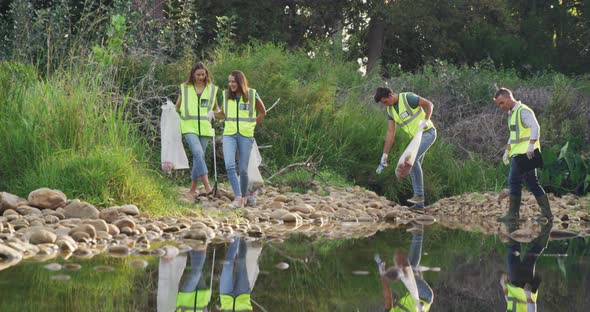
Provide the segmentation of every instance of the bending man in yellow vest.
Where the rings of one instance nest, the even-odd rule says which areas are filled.
[[[374,97],[375,102],[379,102],[386,107],[388,118],[388,130],[386,135],[382,158],[381,157],[380,167],[387,167],[388,154],[393,144],[396,132],[397,125],[412,139],[419,128],[424,129],[420,146],[414,163],[411,169],[410,174],[414,193],[412,198],[408,199],[408,202],[415,204],[409,208],[415,211],[423,211],[425,198],[422,165],[425,153],[434,142],[437,136],[437,131],[430,119],[433,111],[433,104],[428,100],[410,92],[404,92],[397,94],[387,87],[378,87]]]
[[[507,166],[510,162],[510,169],[508,179],[509,187],[510,191],[509,210],[507,214],[497,219],[500,222],[510,222],[517,221],[520,217],[519,213],[521,201],[522,186],[523,182],[534,195],[541,210],[541,216],[536,217],[551,221],[553,218],[550,207],[548,197],[538,181],[536,169],[529,170],[525,172],[520,170],[516,161],[510,161],[510,159],[518,155],[526,155],[528,159],[533,159],[536,148],[540,151],[540,127],[536,119],[534,112],[527,106],[519,101],[515,100],[511,91],[505,88],[500,88],[494,95],[495,102],[501,109],[509,113],[508,124],[510,133],[510,137],[503,156],[503,161]]]
[[[248,81],[243,72],[236,70],[229,75],[228,89],[224,94],[224,98],[223,110],[221,114],[225,120],[223,139],[223,152],[227,175],[235,196],[235,199],[230,206],[233,208],[243,207],[248,190],[248,168],[249,160],[254,140],[254,132],[256,125],[262,122],[266,114],[266,109],[256,90],[248,87]],[[239,165],[238,169],[240,178],[239,182],[236,173],[236,150],[239,158]],[[252,207],[256,204],[249,203]],[[253,196],[249,200],[254,200]]]
[[[541,281],[535,272],[535,265],[538,258],[540,257],[547,245],[552,226],[552,222],[548,222],[542,226],[540,235],[531,242],[531,246],[523,256],[520,243],[510,238],[507,244],[507,266],[508,274],[502,274],[500,282],[505,298],[507,305],[506,311],[515,312],[537,311],[537,305],[538,291]],[[511,233],[518,230],[518,222],[513,222],[509,224],[509,232]]]
[[[190,147],[193,157],[193,166],[191,174],[192,183],[189,191],[186,195],[191,199],[194,199],[198,185],[199,180],[203,183],[205,193],[199,195],[206,195],[212,192],[208,177],[208,172],[204,156],[209,142],[215,133],[211,123],[214,117],[214,111],[218,111],[217,102],[217,96],[218,88],[211,83],[211,77],[207,68],[202,62],[197,62],[191,70],[188,80],[180,85],[179,97],[176,103],[176,108],[180,115],[181,123],[181,131]]]
[[[395,266],[385,272],[385,264],[376,256],[379,268],[386,311],[397,312],[417,312],[421,311],[428,312],[434,300],[434,296],[432,288],[424,280],[422,274],[419,270],[420,261],[422,253],[423,235],[423,225],[414,225],[412,232],[412,240],[410,248],[410,252],[407,257],[397,252],[395,256]],[[397,281],[402,279],[403,283],[396,283],[395,288],[397,291],[394,298],[387,279]],[[416,289],[412,290],[408,289],[406,283],[413,285]],[[413,290],[416,297],[415,299],[412,295]]]

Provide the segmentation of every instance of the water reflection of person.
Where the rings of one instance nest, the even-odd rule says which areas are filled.
[[[235,238],[228,248],[220,277],[220,298],[222,311],[254,311],[252,304],[251,295],[253,288],[259,272],[258,261],[262,248],[258,242],[247,242],[242,238]]]
[[[425,311],[429,311],[434,299],[433,291],[423,278],[422,273],[418,270],[420,263],[422,251],[423,237],[423,225],[413,225],[412,231],[412,241],[410,247],[410,252],[408,256],[397,253],[394,260],[396,265],[385,272],[385,263],[381,262],[380,265],[381,280],[385,305],[385,311]],[[396,287],[402,290],[404,296],[393,296],[387,280],[402,281],[404,287]],[[413,280],[415,280],[415,289],[409,289],[408,286],[413,285]],[[407,274],[411,269],[411,273],[405,275],[404,270]],[[415,308],[419,305],[419,309]]]
[[[537,311],[537,304],[538,290],[542,279],[535,273],[535,265],[537,260],[547,246],[549,236],[553,223],[549,222],[542,226],[540,235],[530,242],[530,247],[523,256],[521,248],[521,244],[510,237],[507,244],[507,268],[508,274],[503,273],[500,282],[507,305],[506,311]],[[519,228],[518,222],[513,222],[508,225],[510,234]]]
[[[203,277],[203,268],[206,258],[206,247],[201,249],[189,251],[190,269],[185,271],[187,260],[187,255],[183,254],[173,258],[168,258],[164,257],[160,258],[159,267],[158,300],[158,312],[176,311],[180,312],[191,311],[201,311],[206,312],[211,299],[211,291]],[[184,280],[181,284],[182,278]]]

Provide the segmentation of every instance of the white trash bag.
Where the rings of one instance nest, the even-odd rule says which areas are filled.
[[[395,170],[396,177],[401,178],[405,178],[409,173],[416,159],[417,154],[419,149],[423,133],[423,129],[418,129],[417,133],[410,142],[401,156],[397,164],[396,171]]]
[[[261,164],[262,160],[256,141],[254,141],[252,147],[249,160],[248,167],[248,192],[254,192],[254,191],[264,187],[264,181],[262,177],[258,168]]]
[[[160,123],[161,137],[161,160],[162,170],[168,173],[173,169],[185,169],[189,168],[188,159],[185,152],[182,141],[182,137],[180,125],[180,117],[176,111],[175,106],[170,100],[167,100],[166,104],[161,106],[162,111]]]

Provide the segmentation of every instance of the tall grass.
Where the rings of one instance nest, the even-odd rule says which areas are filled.
[[[100,206],[127,203],[131,203],[155,212],[163,210],[166,205],[166,183],[151,172],[149,164],[153,151],[128,119],[125,109],[126,102],[124,98],[105,91],[102,81],[91,71],[72,71],[40,80],[34,68],[29,66],[2,61],[0,65],[0,87],[2,94],[0,105],[0,149],[6,151],[0,155],[0,189],[26,197],[30,191],[40,187],[49,187],[63,190],[69,197],[83,199]]]

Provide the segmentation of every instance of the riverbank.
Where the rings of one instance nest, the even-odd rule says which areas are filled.
[[[57,257],[89,258],[102,253],[121,257],[137,254],[164,256],[200,247],[207,243],[221,243],[230,241],[235,235],[279,241],[294,233],[321,235],[329,239],[357,237],[366,237],[386,228],[405,227],[413,223],[430,224],[437,222],[446,227],[508,237],[506,227],[495,221],[496,217],[504,213],[507,206],[507,200],[504,192],[469,193],[443,199],[427,207],[424,214],[412,213],[405,207],[373,192],[360,187],[323,186],[316,184],[304,194],[294,192],[288,187],[269,186],[258,196],[256,208],[248,207],[237,209],[230,208],[231,194],[221,187],[217,198],[203,198],[190,209],[180,210],[177,215],[154,217],[131,205],[97,208],[90,204],[76,199],[70,200],[59,190],[41,189],[32,192],[26,199],[4,192],[0,195],[0,270],[17,264],[24,259],[43,261]],[[550,202],[555,218],[551,238],[556,239],[590,235],[590,199],[567,195],[560,198],[550,195]],[[534,237],[539,231],[541,225],[528,219],[539,210],[533,196],[525,192],[521,209],[522,222],[519,237]],[[175,246],[163,248],[162,244]]]

